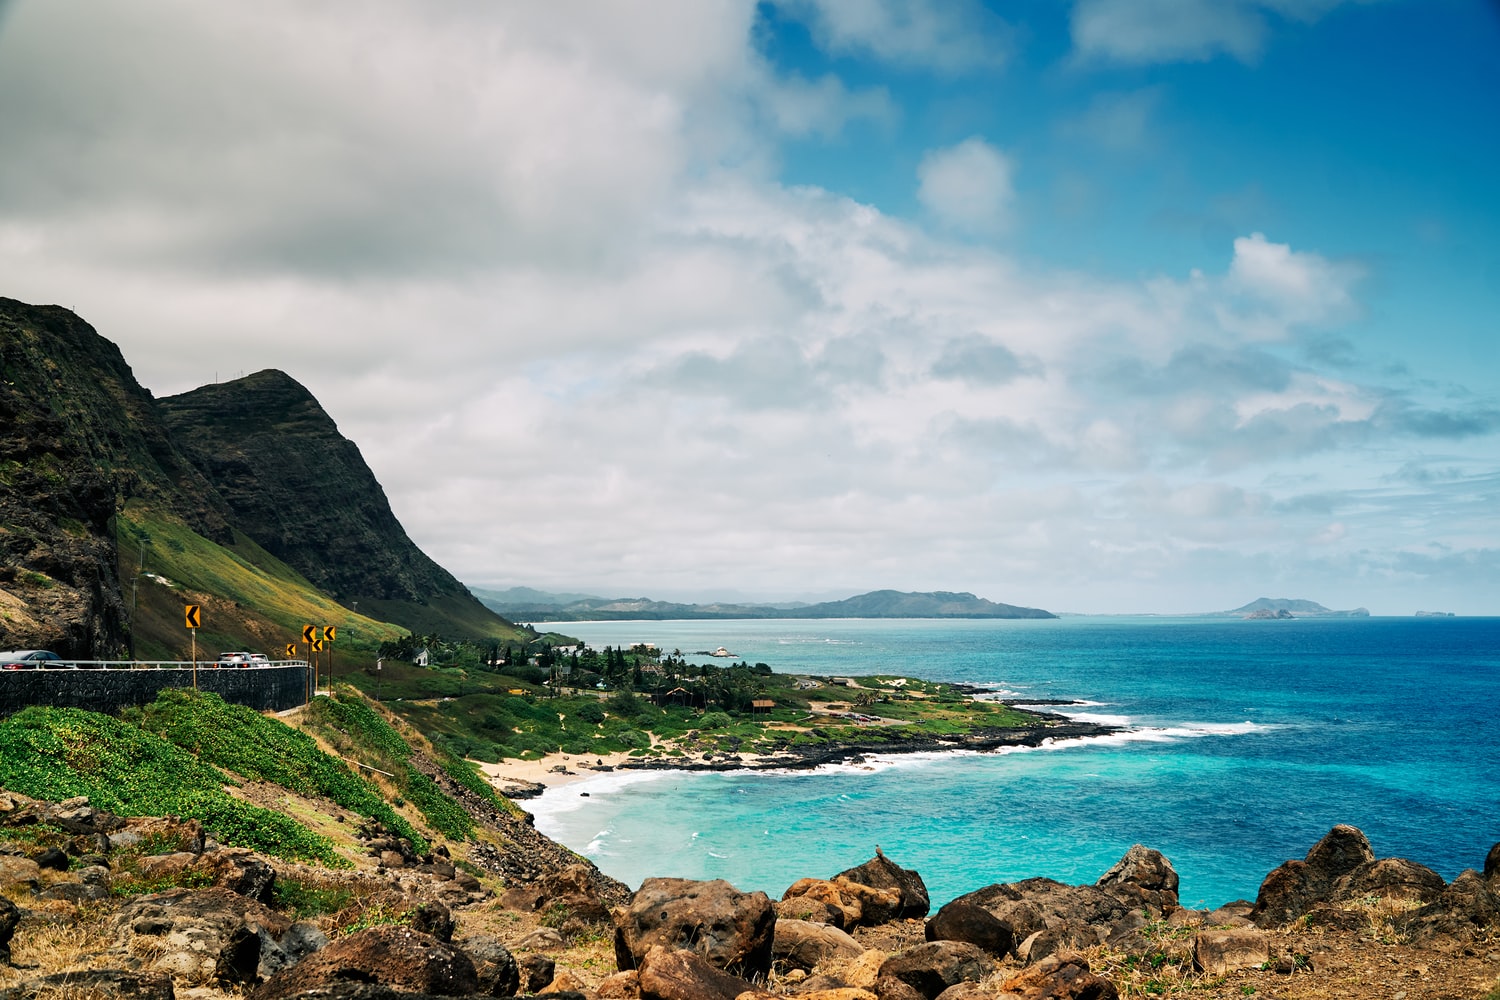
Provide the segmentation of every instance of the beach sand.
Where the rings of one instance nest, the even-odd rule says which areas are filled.
[[[535,761],[506,760],[496,764],[471,761],[503,793],[506,783],[540,784],[550,788],[596,777],[605,772],[599,768],[617,766],[630,758],[625,751],[610,754],[590,755],[551,754]]]

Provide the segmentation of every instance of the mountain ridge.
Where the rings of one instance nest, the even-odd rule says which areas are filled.
[[[668,620],[883,618],[1029,619],[1046,619],[1058,617],[1047,610],[993,602],[966,592],[904,592],[886,589],[873,591],[837,601],[801,605],[739,604],[720,602],[690,604],[656,601],[646,598],[589,598],[564,603],[507,604],[494,599],[496,592],[479,589],[476,593],[491,609],[514,620],[545,621],[630,620]]]

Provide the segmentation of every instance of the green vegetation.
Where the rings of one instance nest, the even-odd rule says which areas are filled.
[[[398,835],[409,838],[414,845],[426,843],[413,827],[398,815],[371,785],[343,763],[325,753],[310,735],[242,706],[228,704],[215,694],[168,688],[160,693],[156,701],[140,713],[141,727],[168,740],[205,761],[248,778],[270,781],[303,796],[323,796],[352,811],[381,822]]]
[[[114,521],[122,579],[132,580],[140,569],[144,552],[144,570],[170,582],[170,586],[150,578],[138,579],[136,655],[172,659],[184,656],[180,607],[190,595],[213,595],[219,602],[211,605],[196,639],[201,650],[260,648],[251,624],[269,624],[285,634],[285,641],[294,641],[305,623],[339,627],[338,652],[370,657],[382,642],[397,638],[405,631],[397,626],[354,614],[314,588],[304,577],[239,532],[227,548],[201,536],[177,520],[162,514],[135,498]]]
[[[314,833],[282,814],[233,798],[224,789],[231,779],[217,768],[154,733],[109,716],[68,708],[30,707],[0,721],[0,786],[35,798],[60,799],[84,794],[96,806],[121,815],[174,815],[196,818],[222,843],[249,847],[282,858],[319,861],[344,868],[350,863],[335,852],[330,839]]]
[[[434,829],[453,839],[465,839],[474,833],[474,820],[461,805],[444,793],[434,780],[416,768],[411,762],[414,751],[410,743],[357,693],[344,688],[333,696],[316,698],[307,710],[307,725],[341,752],[389,774],[403,797],[419,810]],[[460,785],[500,809],[512,809],[467,763],[437,746],[433,757],[447,775]]]

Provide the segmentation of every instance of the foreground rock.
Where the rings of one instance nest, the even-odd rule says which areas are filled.
[[[1137,933],[1152,919],[1160,918],[1177,908],[1178,875],[1161,853],[1136,845],[1093,886],[1071,886],[1047,878],[1033,878],[1014,883],[993,885],[959,897],[943,909],[954,907],[960,912],[971,906],[987,912],[998,923],[1010,927],[1015,941],[1014,949],[1024,961],[1033,963],[1062,950],[1077,951],[1103,944],[1125,951],[1142,945]],[[991,948],[1003,945],[1003,935],[993,927],[995,938]],[[951,911],[939,927],[947,927],[954,915]],[[978,918],[971,916],[970,923],[977,926]]]
[[[451,996],[471,996],[478,991],[479,980],[473,962],[462,952],[432,936],[407,927],[383,926],[360,931],[337,941],[285,972],[272,977],[248,995],[254,1000],[287,1000],[308,995],[316,988],[350,982],[380,985],[403,991]]]
[[[111,924],[118,951],[122,954],[153,954],[149,968],[194,982],[253,983],[289,967],[326,944],[326,935],[311,923],[296,923],[261,903],[222,887],[179,889],[135,898],[120,908]]]
[[[647,878],[626,906],[614,910],[616,960],[621,970],[639,967],[652,947],[695,952],[715,968],[743,977],[763,977],[770,972],[775,911],[769,898],[763,892],[742,893],[724,880],[701,882],[684,879]]]
[[[1349,875],[1361,866],[1376,861],[1373,851],[1363,832],[1349,825],[1338,825],[1310,849],[1304,860],[1287,861],[1267,875],[1259,890],[1252,918],[1262,928],[1284,925],[1306,913],[1316,902],[1328,901],[1338,880]]]
[[[863,864],[840,873],[834,880],[845,879],[850,882],[878,889],[896,890],[900,893],[899,908],[893,916],[897,919],[921,919],[928,915],[930,908],[929,893],[918,871],[903,868],[887,858],[877,846],[875,858]]]

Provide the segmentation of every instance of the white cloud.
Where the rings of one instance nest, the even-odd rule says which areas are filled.
[[[1070,25],[1074,44],[1079,56],[1130,64],[1181,61],[1204,61],[1225,53],[1245,62],[1253,62],[1262,52],[1270,26],[1265,15],[1268,10],[1285,18],[1311,23],[1342,3],[1368,0],[1076,0]]]
[[[1006,227],[1014,197],[1012,160],[995,147],[976,135],[950,147],[929,151],[918,166],[918,198],[943,224],[958,231],[974,233],[993,233]]]
[[[781,0],[776,5],[807,22],[821,47],[834,54],[862,53],[898,64],[922,67],[944,73],[960,73],[980,67],[1001,65],[1010,51],[1008,26],[977,0]]]
[[[1149,147],[1153,115],[1161,97],[1161,89],[1152,87],[1129,92],[1110,92],[1096,95],[1083,113],[1062,123],[1059,130],[1066,136],[1081,138],[1116,152],[1133,152]]]
[[[883,92],[777,75],[756,56],[752,4],[597,5],[587,24],[558,6],[466,4],[419,8],[377,1],[338,11],[277,0],[251,10],[167,0],[110,4],[44,0],[15,8],[0,35],[0,265],[5,295],[72,306],[118,343],[141,380],[160,395],[271,366],[304,381],[364,452],[413,537],[464,580],[698,597],[718,586],[768,594],[877,586],[958,589],[1063,608],[1105,608],[1124,580],[1138,611],[1164,599],[1175,576],[1207,581],[1235,566],[1276,566],[1334,518],[1364,539],[1396,536],[1410,509],[1388,494],[1348,504],[1326,486],[1328,464],[1359,461],[1365,479],[1416,458],[1390,442],[1491,440],[1500,416],[1461,400],[1435,411],[1395,386],[1338,379],[1276,353],[1280,345],[1358,311],[1356,268],[1253,234],[1236,241],[1228,269],[1131,281],[1060,272],[951,236],[1001,232],[1015,207],[1011,158],[979,137],[927,154],[918,176],[932,230],[823,189],[778,185],[770,169],[784,135],[832,135],[852,120],[885,120]],[[1475,540],[1458,536],[1481,515],[1466,507],[1430,533],[1466,552]],[[1265,485],[1271,472],[1305,475],[1295,486]]]

